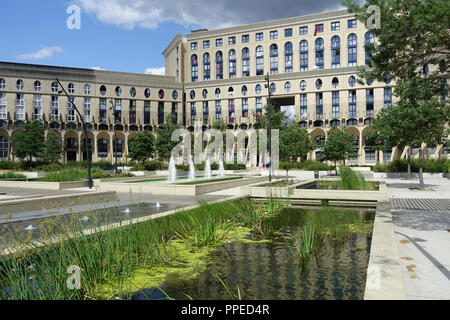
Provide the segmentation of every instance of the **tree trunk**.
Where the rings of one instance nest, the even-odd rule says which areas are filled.
[[[411,176],[411,149],[412,148],[408,147],[407,155],[408,169],[408,178],[406,179],[410,180],[412,179]]]
[[[289,159],[288,157],[287,162],[286,175],[286,177],[287,185],[289,180],[288,178],[289,164]]]
[[[423,151],[421,147],[419,149],[419,178],[420,190],[424,190],[425,189],[423,177]]]
[[[337,163],[338,162],[334,161],[335,167],[335,171],[336,177],[338,175],[337,168]]]

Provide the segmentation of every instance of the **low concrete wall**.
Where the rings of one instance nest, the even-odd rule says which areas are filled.
[[[162,195],[194,196],[227,189],[260,182],[267,181],[267,177],[251,177],[240,179],[207,183],[195,185],[186,185],[170,183],[155,184],[119,183],[120,182],[113,183],[103,180],[98,186],[99,190],[104,191],[109,191],[141,193],[148,193]],[[139,181],[134,179],[130,181]]]
[[[377,206],[372,239],[365,291],[364,300],[405,300],[402,276],[397,248],[395,240],[394,229],[389,202],[380,202]]]
[[[408,173],[390,173],[374,172],[374,178],[383,179],[383,178],[400,179],[407,179],[408,177]],[[423,173],[423,177],[426,178],[439,178],[444,177],[444,173]],[[413,173],[415,172],[411,173],[411,177],[414,179],[418,179],[419,177],[419,173]]]
[[[296,183],[287,187],[267,187],[261,186],[266,184],[267,180],[265,183],[254,184],[248,187],[241,187],[241,194],[247,194],[253,197],[263,198],[267,197],[271,195],[274,197],[287,198],[291,197],[296,187],[303,186],[309,184],[315,183],[315,180],[307,180],[309,181],[304,181]]]
[[[8,214],[49,209],[60,207],[64,207],[109,201],[113,201],[116,197],[116,192],[111,191],[109,192],[92,192],[76,194],[66,195],[39,197],[15,199],[2,201],[0,203],[0,217]]]
[[[60,190],[77,188],[84,187],[88,186],[87,180],[85,181],[61,182],[51,182],[29,181],[0,181],[0,185],[4,187],[19,188],[39,189],[52,190]]]
[[[305,180],[314,179],[314,175],[315,171],[309,171],[293,170],[289,170],[289,177],[294,177],[300,180]],[[319,171],[319,177],[330,175],[336,173],[333,171]],[[286,170],[275,170],[274,174],[277,176],[286,176]],[[263,175],[268,175],[268,171],[261,171],[262,176]]]

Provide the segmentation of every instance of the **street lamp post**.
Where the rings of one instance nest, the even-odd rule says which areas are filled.
[[[117,119],[116,105],[114,103],[113,105],[113,100],[110,100],[111,105],[110,110],[114,111],[113,112],[114,118],[114,136],[115,152],[112,153],[114,153],[115,161],[115,172],[116,176],[118,174],[117,159],[117,151],[118,147],[117,144],[117,135],[116,131]]]
[[[88,176],[88,185],[89,189],[92,189],[93,183],[92,184],[91,167],[91,158],[90,149],[88,145],[88,141],[87,126],[85,122],[84,118],[79,111],[74,102],[74,99],[71,98],[66,91],[63,86],[57,78],[56,80],[58,83],[62,90],[63,91],[58,91],[58,94],[64,93],[66,95],[73,107],[77,112],[82,122],[85,135],[85,150],[87,158]]]
[[[268,106],[267,110],[268,114],[268,131],[269,151],[269,161],[270,165],[269,170],[269,182],[273,181],[272,180],[272,167],[273,163],[272,162],[272,158],[271,131],[271,95],[270,80],[268,72],[265,78],[267,82],[267,84],[265,84],[265,87],[268,88]]]

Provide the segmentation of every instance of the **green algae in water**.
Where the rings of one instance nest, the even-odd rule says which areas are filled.
[[[137,290],[127,298],[140,299],[153,299],[164,298],[155,288],[160,287],[171,297],[177,299],[186,299],[190,296],[194,299],[229,299],[229,296],[217,277],[221,278],[230,287],[239,286],[243,299],[362,299],[364,292],[374,214],[370,212],[357,212],[353,210],[345,210],[325,208],[321,210],[303,210],[289,209],[278,217],[272,217],[273,227],[280,227],[270,237],[252,234],[253,238],[249,238],[249,230],[241,227],[232,240],[214,248],[208,248],[196,257],[195,252],[189,258],[189,247],[179,248],[185,252],[180,254],[186,261],[185,265],[159,268],[148,271],[141,270],[136,277],[136,286],[145,289]],[[293,257],[282,237],[297,237],[303,225],[311,222],[311,215],[318,215],[341,210],[332,217],[342,219],[342,229],[330,228],[324,231],[332,235],[307,261]],[[350,218],[342,218],[342,213],[346,213]],[[145,283],[152,284],[142,287]],[[324,220],[330,221],[329,217]]]

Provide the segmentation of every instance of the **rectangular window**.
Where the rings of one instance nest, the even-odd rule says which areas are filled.
[[[242,101],[242,116],[243,118],[247,118],[248,116],[248,98],[243,98]]]
[[[242,38],[242,43],[248,43],[249,41],[249,35],[243,35]]]
[[[159,125],[164,123],[165,118],[164,107],[164,102],[158,102],[158,123]]]
[[[256,41],[263,41],[263,37],[264,39],[263,34],[263,33],[256,33]]]
[[[192,42],[191,45],[191,50],[197,50],[197,42]]]
[[[279,38],[278,37],[278,31],[270,31],[270,38],[271,40]]]
[[[299,34],[302,35],[307,35],[308,33],[308,28],[307,26],[303,26],[299,28]]]
[[[337,90],[336,92],[332,92],[332,118],[339,118],[340,114],[339,99],[339,93]]]
[[[203,48],[206,48],[204,49],[209,48],[210,48],[210,41],[209,40],[205,40],[204,42],[203,40]]]
[[[203,124],[207,124],[208,122],[209,110],[208,101],[204,101],[203,104]]]
[[[220,47],[223,46],[223,39],[221,38],[217,39],[216,40],[216,47]]]
[[[331,29],[332,31],[336,31],[340,30],[340,22],[332,22],[331,25]]]
[[[229,37],[228,39],[228,43],[229,45],[233,45],[236,44],[236,37],[232,36],[234,37]]]
[[[7,106],[6,93],[4,93],[0,92],[0,119],[7,119]]]
[[[285,71],[286,73],[293,72],[293,56],[292,54],[288,54],[286,55],[285,56]]]
[[[245,77],[250,76],[250,60],[248,59],[243,59],[242,63],[243,65],[242,64],[243,71],[241,72],[243,72],[242,76]]]
[[[348,50],[348,66],[356,66],[357,62],[357,48],[355,47],[349,47]]]
[[[372,89],[366,89],[366,116],[374,116],[374,90]]]
[[[349,99],[348,97],[349,103],[349,117],[353,117],[352,118],[356,117],[356,90],[350,90],[349,93]]]
[[[136,122],[136,100],[130,100],[129,113],[129,120],[131,124],[135,124]]]
[[[41,95],[34,95],[34,99],[33,103],[34,109],[34,120],[42,120],[42,99]]]
[[[235,118],[235,110],[234,99],[230,99],[229,101],[228,99],[228,104],[229,118],[229,122],[232,123],[234,122]]]
[[[348,26],[349,30],[351,28],[356,28],[357,24],[357,20],[355,19],[350,19],[352,20],[348,20]]]
[[[86,122],[91,122],[91,98],[84,98],[84,118]]]
[[[144,101],[144,124],[150,124],[151,120],[150,115],[151,115],[150,111],[151,105],[150,106],[150,101]]]
[[[216,120],[220,120],[222,118],[221,113],[222,110],[221,105],[221,100],[216,100]]]
[[[117,122],[121,122],[122,121],[121,117],[122,113],[122,100],[120,99],[116,99],[115,102],[115,106],[116,120]]]
[[[323,94],[321,93],[316,93],[316,116],[317,116],[321,117],[323,114]]]
[[[384,88],[384,106],[385,108],[391,106],[392,104],[392,88],[390,87],[386,87],[388,88]]]
[[[316,26],[315,24],[315,29],[316,33],[322,33],[324,30],[324,25],[322,24],[317,24]]]
[[[67,105],[67,121],[75,121],[75,110],[72,102],[74,101],[74,97],[69,97]]]
[[[307,95],[305,94],[301,94],[300,97],[300,120],[307,120]]]
[[[59,119],[59,97],[57,96],[52,96],[51,99],[51,114],[50,118],[51,120],[58,121]]]
[[[107,113],[106,108],[107,110],[106,99],[104,98],[100,98],[99,105],[99,121],[102,122],[106,122],[107,120]]]
[[[176,102],[172,102],[171,112],[173,116],[174,115],[176,120],[178,121],[178,103]],[[149,108],[149,113],[150,111],[150,106]]]
[[[286,37],[292,37],[293,33],[292,30],[293,32],[292,28],[289,28],[284,30],[285,36]]]

